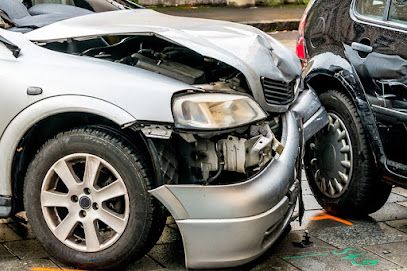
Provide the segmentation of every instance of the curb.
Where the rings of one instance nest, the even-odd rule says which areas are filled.
[[[265,32],[284,31],[289,31],[298,30],[300,22],[300,20],[294,19],[290,20],[284,20],[278,21],[280,20],[273,21],[269,21],[249,22],[240,22],[240,23],[252,26],[257,28]]]

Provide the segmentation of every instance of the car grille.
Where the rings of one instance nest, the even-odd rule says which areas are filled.
[[[267,78],[262,77],[261,80],[263,88],[265,98],[266,102],[270,104],[281,105],[286,105],[290,103],[294,100],[295,94],[294,85],[295,87],[295,81],[288,83],[277,81]]]

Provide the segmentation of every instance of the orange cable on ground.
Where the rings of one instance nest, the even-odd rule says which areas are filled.
[[[354,225],[353,224],[352,222],[342,219],[326,213],[320,213],[320,214],[315,216],[310,219],[314,221],[327,220],[331,220],[350,226]]]

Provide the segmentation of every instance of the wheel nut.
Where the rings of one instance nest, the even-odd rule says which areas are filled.
[[[86,211],[82,210],[79,212],[80,217],[82,218],[86,217]]]
[[[78,197],[75,195],[74,195],[71,197],[71,201],[76,203],[77,201],[78,203]]]
[[[99,208],[97,203],[95,201],[92,205],[92,207],[94,210],[98,210],[98,208]]]
[[[90,195],[91,193],[90,189],[89,188],[85,188],[84,191],[84,192],[86,195]]]

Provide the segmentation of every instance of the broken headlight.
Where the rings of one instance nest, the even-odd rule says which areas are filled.
[[[197,93],[178,96],[173,100],[173,113],[176,127],[184,129],[199,129],[208,130],[232,128],[248,124],[268,117],[262,109],[254,100],[249,97],[244,95],[220,93]]]

